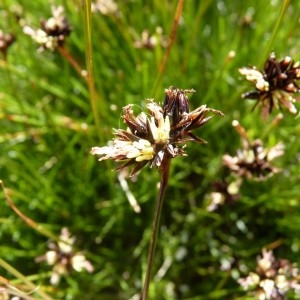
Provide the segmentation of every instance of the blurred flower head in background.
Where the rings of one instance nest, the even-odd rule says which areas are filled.
[[[56,7],[52,6],[52,16],[47,20],[41,21],[41,29],[34,29],[27,25],[26,24],[23,28],[24,33],[32,37],[32,39],[40,45],[39,51],[47,49],[53,51],[60,47],[64,45],[66,38],[71,32],[71,28],[67,21],[67,20],[64,14],[64,8],[61,6]]]
[[[151,34],[148,30],[144,30],[141,35],[141,37],[136,39],[134,44],[135,48],[141,49],[145,48],[146,49],[153,50],[155,47],[160,46],[163,48],[167,48],[167,39],[163,34],[163,30],[161,27],[157,27],[154,34]]]
[[[81,252],[75,252],[73,248],[75,241],[75,237],[71,236],[67,228],[62,228],[60,238],[58,242],[53,242],[49,243],[49,251],[47,251],[45,255],[36,258],[36,262],[46,261],[49,265],[53,266],[53,270],[50,282],[54,285],[58,283],[62,275],[66,275],[72,271],[82,272],[81,271],[85,270],[90,273],[93,272],[94,269],[92,265],[85,257]]]
[[[7,54],[7,50],[15,41],[15,36],[9,33],[8,34],[4,33],[0,28],[0,51],[2,52],[3,58],[5,61],[6,59]]]
[[[117,3],[113,0],[95,0],[97,1],[93,1],[91,7],[92,12],[99,12],[104,15],[116,15],[119,13],[119,9]]]
[[[256,67],[244,67],[239,69],[240,73],[245,76],[248,81],[252,82],[255,86],[255,90],[243,94],[242,97],[257,100],[257,105],[262,105],[262,116],[264,119],[271,113],[274,108],[277,109],[284,107],[291,113],[295,114],[297,110],[293,103],[300,100],[293,97],[295,93],[299,92],[299,86],[297,82],[300,78],[300,63],[294,61],[291,57],[287,56],[280,61],[277,61],[275,54],[271,53],[264,66],[264,70],[262,71],[257,70]]]
[[[250,142],[247,136],[245,129],[240,125],[238,121],[234,120],[233,125],[242,137],[242,141],[243,147],[237,150],[236,156],[232,156],[226,153],[223,157],[223,164],[233,173],[239,177],[244,178],[260,180],[266,179],[279,171],[279,170],[271,164],[272,160],[284,154],[284,145],[280,142],[273,147],[268,149],[264,147],[262,141],[258,139],[253,142]]]
[[[209,203],[207,207],[208,212],[209,211],[214,211],[220,208],[221,206],[234,203],[239,200],[240,196],[239,191],[242,181],[239,177],[238,179],[234,181],[229,184],[225,180],[221,181],[213,182],[212,185],[212,191],[210,194],[209,199]]]
[[[297,293],[300,293],[299,276],[299,270],[296,263],[292,263],[285,259],[276,259],[271,250],[262,249],[262,256],[258,257],[256,270],[254,272],[250,272],[246,277],[238,279],[239,284],[247,291],[257,299],[264,300],[282,300],[287,299],[286,294],[291,290]]]

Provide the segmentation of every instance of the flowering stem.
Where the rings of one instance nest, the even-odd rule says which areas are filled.
[[[78,63],[71,55],[64,46],[60,46],[57,48],[59,52],[70,64],[76,71],[76,72],[86,80],[86,77],[84,72]]]
[[[265,57],[267,57],[270,50],[273,46],[274,41],[278,32],[279,27],[282,23],[284,15],[289,5],[290,1],[291,0],[285,0],[282,2],[282,6],[278,17],[276,23],[272,32],[271,38],[269,40],[264,52],[264,55],[261,55],[261,60],[265,59]],[[261,66],[261,63],[260,64]]]
[[[186,0],[178,0],[178,1],[174,18],[172,28],[169,39],[168,45],[161,64],[159,67],[158,75],[156,79],[156,81],[154,85],[154,95],[155,95],[159,84],[162,78],[162,76],[164,72],[168,58],[169,58],[172,47],[175,40],[176,35],[179,22],[182,12],[184,5],[184,1]]]
[[[9,194],[9,190],[5,187],[4,183],[1,179],[0,181],[0,186],[2,189],[5,197],[9,205],[12,209],[26,224],[39,232],[44,235],[54,240],[58,240],[57,239],[54,234],[53,234],[48,230],[41,225],[25,215],[19,210],[12,200]]]
[[[49,296],[45,293],[42,291],[41,287],[36,285],[30,280],[16,269],[9,264],[1,258],[0,259],[0,266],[25,284],[25,286],[31,290],[28,294],[35,293],[41,297],[39,299],[49,300],[53,300],[53,298]],[[11,290],[14,292],[16,292],[21,296],[28,295],[24,292],[19,290],[14,286],[13,286],[8,282],[4,284],[9,288],[8,289],[8,291]],[[1,277],[1,283],[3,285],[3,277]],[[27,298],[23,297],[21,298],[25,299],[29,299]],[[1,289],[3,287],[2,286],[1,284]],[[29,298],[32,299],[34,298]]]
[[[160,168],[161,174],[160,188],[159,191],[155,206],[153,223],[152,224],[152,233],[149,248],[147,262],[147,266],[146,273],[142,295],[142,300],[148,300],[148,293],[150,281],[152,267],[155,254],[155,250],[157,242],[158,231],[160,218],[162,209],[163,200],[169,178],[169,174],[171,162],[171,158],[165,158],[162,163]]]
[[[87,81],[89,89],[90,95],[90,99],[93,115],[95,122],[96,127],[100,140],[102,140],[102,133],[100,120],[99,109],[100,98],[96,91],[95,87],[93,69],[93,54],[92,49],[91,26],[91,0],[84,0],[84,9],[85,21],[84,19],[86,42],[86,55],[87,77]]]

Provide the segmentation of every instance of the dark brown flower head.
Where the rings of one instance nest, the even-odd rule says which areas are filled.
[[[41,21],[41,28],[50,36],[57,37],[58,39],[58,43],[63,43],[65,39],[65,37],[69,35],[71,33],[71,29],[64,14],[64,10],[62,6],[57,7],[59,8],[53,9],[52,10],[53,16],[47,20],[45,20]]]
[[[300,91],[297,81],[300,79],[300,62],[294,62],[291,57],[287,56],[282,61],[277,61],[275,54],[271,53],[264,66],[264,71],[260,71],[253,67],[244,67],[238,70],[240,73],[245,76],[247,80],[255,84],[255,90],[243,94],[242,97],[257,100],[257,104],[262,106],[262,114],[264,119],[275,107],[276,109],[284,107],[290,112],[294,114],[297,110],[293,103],[297,100],[293,96],[293,94]]]
[[[165,90],[165,95],[166,93],[165,100],[163,106],[164,113],[164,117],[169,116],[171,120],[171,125],[173,126],[179,123],[183,115],[185,115],[189,113],[189,102],[187,97],[186,94],[196,92],[193,90],[182,90],[171,87],[170,88]]]
[[[194,90],[181,90],[173,87],[169,87],[171,88],[165,90],[166,95],[165,100],[163,106],[163,114],[164,118],[169,118],[171,126],[170,135],[172,143],[184,143],[188,141],[196,141],[202,143],[207,143],[204,140],[194,135],[191,131],[198,128],[202,126],[212,118],[216,113],[224,117],[223,113],[217,110],[205,107],[207,105],[203,105],[194,110],[195,111],[190,112],[188,99],[187,94],[195,92]],[[212,113],[210,117],[208,113]]]
[[[52,284],[57,284],[59,281],[61,276],[67,274],[72,271],[80,272],[84,270],[89,272],[93,272],[93,266],[85,257],[81,252],[75,252],[73,248],[75,237],[71,236],[67,228],[62,228],[59,242],[53,242],[49,243],[50,250],[44,255],[36,258],[36,262],[46,261],[48,264],[53,266],[53,272],[50,280]]]
[[[286,295],[289,291],[293,290],[298,293],[300,289],[299,280],[299,270],[296,263],[292,263],[285,259],[276,259],[273,254],[271,250],[262,249],[262,256],[257,258],[257,266],[255,272],[250,272],[247,277],[238,279],[238,283],[247,291],[258,299],[273,300],[282,300],[287,299]]]
[[[26,25],[23,29],[24,33],[30,35],[40,46],[40,50],[48,49],[54,51],[58,47],[60,47],[64,45],[66,38],[71,32],[71,28],[68,23],[64,15],[64,10],[62,6],[52,7],[52,17],[47,20],[43,20],[41,23],[41,29],[34,29]]]
[[[15,39],[14,35],[10,34],[5,34],[1,29],[0,32],[0,50],[2,53],[5,61],[6,57],[7,51],[7,49],[14,43]]]
[[[131,104],[123,108],[123,119],[127,126],[127,130],[119,129],[114,132],[116,137],[108,147],[92,147],[91,154],[103,156],[98,160],[110,159],[126,163],[116,169],[119,170],[127,166],[132,166],[130,177],[135,174],[148,163],[152,166],[160,167],[164,159],[171,158],[181,155],[185,155],[184,146],[179,146],[189,141],[194,141],[202,143],[207,143],[202,139],[197,137],[190,131],[200,127],[210,120],[215,114],[224,115],[219,111],[208,108],[204,105],[189,113],[188,99],[186,94],[193,90],[182,90],[171,87],[165,91],[166,97],[164,104],[162,107],[152,100],[148,100],[147,107],[149,115],[147,115],[143,112],[137,116],[133,112]]]
[[[227,154],[223,156],[223,162],[226,167],[235,174],[243,178],[247,178],[259,180],[263,180],[271,176],[279,171],[278,169],[271,165],[271,161],[275,158],[284,154],[284,147],[282,143],[279,143],[273,147],[269,149],[264,148],[262,141],[258,140],[251,142],[247,138],[245,129],[239,125],[238,121],[234,121],[233,125],[242,136],[243,148],[238,150],[236,156],[231,156]]]

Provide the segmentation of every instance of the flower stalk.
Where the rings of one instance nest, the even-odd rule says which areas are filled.
[[[163,201],[169,178],[170,169],[171,163],[171,159],[167,157],[163,162],[161,166],[161,178],[159,191],[155,206],[151,237],[148,254],[147,263],[146,274],[142,294],[142,300],[148,300],[148,292],[150,283],[151,275],[152,268],[155,255],[155,251],[157,242],[160,219],[162,208]]]

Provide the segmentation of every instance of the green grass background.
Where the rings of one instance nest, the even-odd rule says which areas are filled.
[[[62,227],[66,226],[76,237],[76,250],[83,250],[96,269],[92,274],[74,272],[63,278],[57,288],[49,285],[49,265],[35,263],[34,259],[47,251],[48,238],[24,223],[8,206],[3,193],[0,193],[0,248],[1,258],[37,284],[54,299],[131,299],[140,293],[146,260],[159,173],[146,166],[134,181],[128,179],[129,187],[142,209],[140,215],[134,212],[120,186],[116,173],[111,171],[116,165],[112,162],[99,162],[89,153],[91,146],[104,146],[112,137],[112,128],[124,128],[121,116],[122,107],[131,103],[143,110],[147,97],[162,103],[164,99],[164,89],[172,85],[184,89],[194,88],[197,92],[190,97],[190,105],[192,109],[204,104],[222,111],[226,116],[222,118],[216,117],[196,133],[208,141],[208,145],[188,144],[187,149],[188,156],[176,158],[172,163],[170,181],[165,199],[154,270],[154,274],[163,266],[167,266],[165,274],[150,284],[150,299],[160,300],[179,299],[250,299],[240,288],[235,279],[244,275],[238,266],[244,265],[253,270],[261,248],[279,240],[281,244],[274,251],[276,256],[300,263],[300,253],[299,118],[286,114],[278,126],[270,129],[270,124],[276,112],[264,123],[261,119],[259,110],[251,112],[254,103],[241,99],[241,94],[250,88],[237,71],[239,67],[251,65],[261,68],[270,52],[275,51],[278,59],[288,55],[300,60],[299,1],[253,0],[211,1],[186,0],[173,47],[161,80],[157,82],[158,72],[165,50],[159,46],[152,50],[134,48],[134,41],[146,28],[153,34],[157,26],[161,26],[166,37],[171,33],[177,1],[154,1],[131,0],[118,1],[119,15],[106,16],[96,13],[91,15],[92,43],[97,106],[99,110],[93,112],[87,83],[58,52],[37,52],[37,45],[23,33],[12,11],[16,5],[22,5],[24,19],[32,26],[39,27],[39,21],[51,16],[49,1],[23,1],[5,0],[0,3],[0,28],[16,35],[17,41],[8,51],[7,62],[0,60],[0,178],[10,190],[10,195],[17,207],[25,214],[58,236]],[[268,148],[281,141],[285,144],[285,155],[274,162],[283,171],[265,182],[246,181],[242,188],[242,197],[238,202],[214,212],[207,212],[207,198],[213,181],[220,180],[224,174],[221,157],[226,153],[233,155],[240,145],[240,138],[230,124],[236,118],[247,130],[251,139],[261,138]],[[82,68],[86,68],[85,48],[86,40],[82,1],[55,1],[64,7],[67,18],[72,27],[72,33],[67,39],[66,48]],[[17,284],[21,282],[1,266],[0,275]],[[227,261],[234,261],[231,270],[222,270],[220,266]],[[95,113],[100,118],[98,129],[95,124]],[[233,59],[228,58],[230,51],[236,51]],[[287,4],[287,9],[281,15],[283,3]]]

